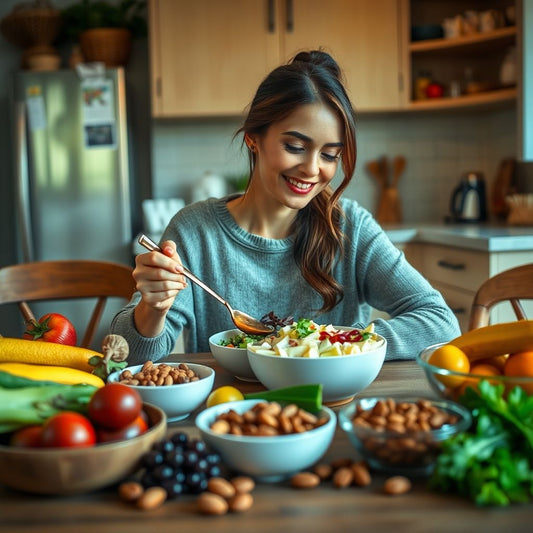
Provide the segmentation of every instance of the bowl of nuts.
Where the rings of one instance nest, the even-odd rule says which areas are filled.
[[[169,422],[184,419],[204,402],[213,388],[215,373],[213,369],[202,364],[171,362],[155,363],[148,361],[142,365],[130,366],[109,375],[108,382],[119,382],[135,388],[141,396],[144,402],[158,406],[164,411]]]
[[[262,400],[243,400],[215,405],[202,411],[197,415],[195,423],[204,441],[221,456],[223,462],[232,471],[250,476],[260,481],[270,482],[283,480],[317,462],[326,452],[334,436],[337,421],[335,413],[325,406],[317,413],[310,413],[293,404],[282,405],[276,402],[269,402]]]
[[[431,474],[442,443],[445,439],[468,429],[472,420],[470,411],[464,407],[451,401],[422,398],[403,398],[370,397],[358,399],[341,409],[338,414],[340,426],[361,456],[372,469],[403,475],[423,476]]]

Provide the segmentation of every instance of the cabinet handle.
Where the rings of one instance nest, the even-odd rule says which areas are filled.
[[[268,0],[268,32],[270,33],[274,33],[275,31],[275,10],[274,1],[276,0]]]
[[[286,25],[286,29],[288,33],[292,33],[294,29],[293,5],[293,0],[286,0],[286,16],[287,20]]]
[[[455,271],[460,270],[464,270],[467,266],[463,263],[452,263],[448,261],[444,260],[439,260],[437,263],[440,267]]]

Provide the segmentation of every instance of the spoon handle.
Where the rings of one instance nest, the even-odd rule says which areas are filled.
[[[228,303],[218,294],[197,277],[184,266],[182,264],[183,271],[183,275],[198,285],[212,296],[231,310]],[[162,249],[152,240],[148,236],[141,234],[138,239],[138,243],[150,251],[157,251],[162,253]]]

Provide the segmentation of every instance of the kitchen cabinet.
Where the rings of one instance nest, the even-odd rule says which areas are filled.
[[[480,106],[492,106],[515,102],[517,98],[516,83],[501,83],[500,78],[501,66],[511,50],[517,43],[517,30],[516,21],[509,17],[509,8],[515,8],[513,0],[491,0],[482,2],[475,0],[436,0],[429,2],[422,0],[410,0],[404,7],[404,11],[409,13],[407,19],[410,27],[441,23],[449,18],[453,27],[465,26],[465,15],[468,11],[475,12],[478,16],[483,12],[487,13],[491,10],[492,16],[499,17],[505,25],[491,30],[460,34],[455,37],[447,37],[425,40],[409,41],[407,47],[407,67],[404,69],[412,74],[406,77],[406,94],[410,95],[406,108],[412,110],[447,109]],[[425,75],[441,84],[444,88],[444,94],[440,98],[417,99],[415,93],[416,79]]]
[[[285,62],[300,50],[322,47],[333,55],[343,69],[348,89],[357,110],[377,110],[398,109],[402,100],[400,85],[401,66],[400,27],[398,16],[400,0],[331,0],[326,3],[320,0],[176,0],[151,0],[149,4],[149,34],[151,69],[152,113],[155,118],[218,116],[239,116],[252,99],[257,86],[267,73],[278,65]]]
[[[459,322],[463,332],[467,331],[472,302],[477,290],[485,280],[505,270],[531,262],[532,254],[531,250],[525,250],[509,252],[489,252],[467,249],[451,246],[412,242],[407,244],[404,248],[404,252],[409,261],[436,289],[440,291],[447,303],[454,312]],[[516,316],[508,302],[502,302],[494,307],[491,313],[491,323],[498,323],[516,320]],[[533,302],[524,302],[524,308],[527,316],[533,316]]]

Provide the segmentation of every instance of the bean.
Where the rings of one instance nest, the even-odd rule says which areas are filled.
[[[308,489],[316,487],[320,484],[320,480],[319,476],[311,472],[301,472],[292,476],[290,483],[293,488],[302,489]]]

